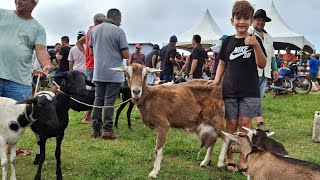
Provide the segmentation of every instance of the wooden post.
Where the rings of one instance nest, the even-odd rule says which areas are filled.
[[[315,142],[320,142],[320,111],[315,111],[314,122],[313,131],[312,140]]]

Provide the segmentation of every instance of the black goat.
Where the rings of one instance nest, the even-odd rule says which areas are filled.
[[[131,113],[134,106],[134,103],[131,101],[130,101],[123,104],[118,108],[116,116],[115,124],[114,124],[117,129],[118,127],[118,123],[119,117],[121,113],[125,106],[129,103],[129,106],[127,112],[127,116],[128,128],[131,129]],[[122,101],[124,102],[130,99],[131,99],[131,92],[127,84],[128,83],[123,83],[125,84],[121,87],[120,92],[122,95]]]
[[[86,80],[85,75],[78,71],[70,71],[61,73],[55,75],[54,78],[62,78],[63,80],[59,92],[53,97],[56,102],[56,113],[58,120],[58,125],[56,128],[47,126],[39,121],[37,121],[31,125],[31,129],[35,132],[38,142],[38,149],[34,163],[35,165],[39,165],[37,173],[34,180],[41,180],[41,172],[43,163],[45,159],[45,148],[47,139],[52,137],[56,137],[56,146],[55,155],[57,163],[56,168],[56,175],[58,180],[62,180],[61,163],[61,144],[64,137],[64,131],[68,125],[69,119],[68,113],[70,100],[70,96],[76,94],[81,95],[85,95],[86,89],[86,84],[90,86],[94,86],[90,81]]]

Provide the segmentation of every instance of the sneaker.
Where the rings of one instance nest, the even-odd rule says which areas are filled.
[[[92,134],[92,138],[96,138],[101,136],[101,132],[93,131]]]
[[[116,134],[113,132],[103,132],[102,135],[102,139],[109,140],[113,140],[117,138]]]
[[[257,124],[257,129],[264,130],[262,131],[268,132],[269,130],[268,129],[264,123],[265,122],[261,122]]]

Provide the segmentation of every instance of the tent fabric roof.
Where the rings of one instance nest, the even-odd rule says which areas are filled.
[[[198,22],[188,30],[181,34],[178,38],[177,48],[188,50],[191,50],[191,42],[193,35],[197,34],[201,36],[201,44],[202,44],[209,47],[213,44],[218,43],[220,38],[222,34],[222,32],[212,17],[208,9],[207,8],[204,15],[200,21]]]
[[[271,7],[267,10],[267,15],[273,20],[270,22],[266,23],[266,27],[265,28],[268,33],[273,37],[273,42],[278,42],[289,43],[296,46],[296,48],[292,48],[293,49],[297,49],[297,48],[302,49],[306,46],[309,46],[309,48],[313,49],[314,45],[307,40],[304,36],[293,31],[284,21],[276,9],[273,0],[272,1]],[[280,44],[278,48],[281,48]]]

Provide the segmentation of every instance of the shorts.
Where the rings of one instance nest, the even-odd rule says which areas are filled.
[[[241,98],[224,98],[225,108],[225,116],[227,120],[231,120],[237,119],[240,117],[247,117],[251,118],[256,117],[260,117],[262,116],[261,99],[258,97],[243,97]]]
[[[317,74],[309,74],[309,77],[312,82],[316,82],[317,80]]]

